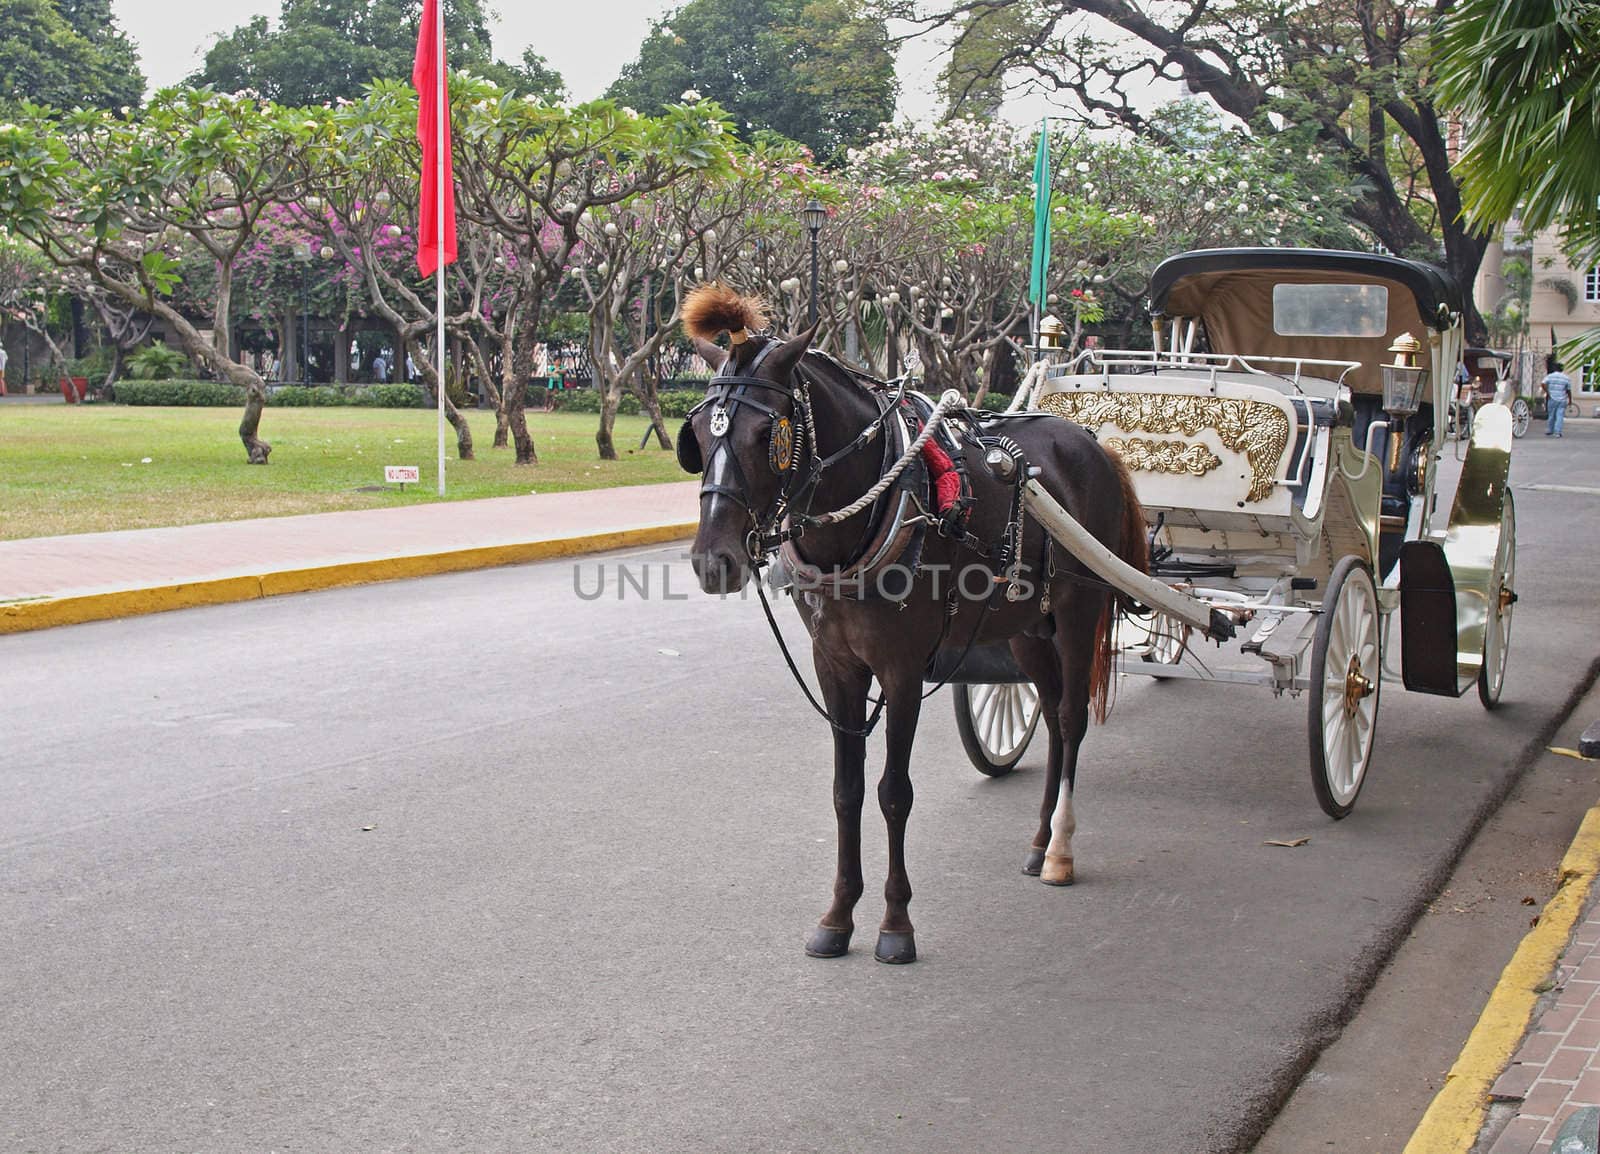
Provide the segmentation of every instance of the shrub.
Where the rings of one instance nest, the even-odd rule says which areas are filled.
[[[675,388],[660,393],[659,398],[663,417],[681,419],[687,416],[688,411],[703,400],[705,395],[703,390]]]
[[[128,359],[129,375],[137,380],[164,380],[173,378],[189,364],[189,358],[179,350],[160,344],[153,344],[140,349]]]
[[[336,406],[350,403],[339,388],[331,386],[318,386],[284,385],[271,391],[270,405],[283,407]]]
[[[65,376],[86,378],[92,388],[97,388],[103,384],[109,373],[114,357],[114,350],[109,346],[100,346],[84,357],[68,360],[65,366]]]
[[[185,380],[124,380],[117,384],[115,392],[117,403],[139,406],[239,406],[245,402],[246,389],[222,382]]]
[[[399,408],[417,408],[426,406],[426,395],[419,386],[405,383],[375,384],[355,391],[348,403],[366,407]]]

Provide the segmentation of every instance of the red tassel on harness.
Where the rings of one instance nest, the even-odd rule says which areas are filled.
[[[948,512],[959,498],[961,485],[960,477],[951,458],[931,437],[922,447],[921,454],[933,480],[937,511],[942,514]]]

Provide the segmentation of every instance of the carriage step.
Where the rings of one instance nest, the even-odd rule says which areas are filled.
[[[1313,636],[1316,620],[1315,615],[1304,613],[1290,614],[1263,614],[1262,626],[1241,647],[1242,652],[1258,655],[1273,664],[1293,666]]]

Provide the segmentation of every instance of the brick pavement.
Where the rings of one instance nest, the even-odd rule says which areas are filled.
[[[1512,1062],[1495,1083],[1490,1097],[1514,1109],[1514,1115],[1487,1149],[1486,1154],[1547,1154],[1561,1125],[1574,1111],[1585,1106],[1600,1106],[1600,906],[1592,901],[1585,917],[1575,929],[1532,1028]]]
[[[406,506],[139,530],[0,541],[0,603],[75,596],[406,557],[600,535],[691,523],[698,517],[698,481]]]

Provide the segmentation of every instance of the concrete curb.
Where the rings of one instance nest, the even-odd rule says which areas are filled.
[[[1467,1042],[1404,1149],[1403,1154],[1467,1154],[1478,1140],[1488,1109],[1490,1089],[1516,1053],[1531,1022],[1540,996],[1586,908],[1600,867],[1600,805],[1589,810],[1562,860],[1557,891],[1541,912],[1537,925],[1526,935],[1504,970]]]
[[[0,634],[17,633],[66,625],[210,605],[217,605],[310,591],[524,563],[683,540],[693,536],[698,524],[686,522],[543,540],[365,560],[166,585],[0,604]]]

